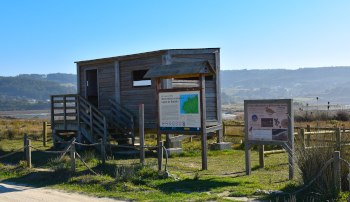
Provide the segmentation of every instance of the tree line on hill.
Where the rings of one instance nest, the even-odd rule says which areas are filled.
[[[316,99],[310,99],[318,97],[319,102],[325,102],[341,103],[345,104],[350,103],[350,81],[347,76],[350,75],[350,66],[343,66],[339,67],[330,67],[308,68],[300,68],[296,70],[277,69],[257,70],[221,70],[221,81],[222,91],[233,100],[240,103],[247,99],[268,99],[291,98],[309,98],[310,102],[316,103]]]
[[[27,110],[46,109],[50,107],[49,103],[45,101],[50,98],[50,95],[69,94],[74,94],[77,92],[76,87],[68,86],[61,85],[61,84],[72,83],[74,76],[74,81],[76,84],[76,75],[70,74],[63,74],[60,73],[56,74],[48,74],[45,78],[43,75],[35,74],[24,74],[14,77],[0,77],[0,111],[23,110]],[[31,102],[28,100],[36,100],[36,102]]]
[[[77,80],[76,74],[57,73],[51,73],[49,74],[20,74],[16,77],[23,78],[25,78],[37,80],[52,81],[61,84],[72,84],[76,86],[77,84],[76,78]]]

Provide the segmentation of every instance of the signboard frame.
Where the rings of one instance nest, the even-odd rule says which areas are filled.
[[[161,140],[161,134],[166,134],[168,133],[173,134],[177,134],[200,135],[201,137],[201,141],[202,153],[201,151],[202,159],[202,167],[203,171],[208,169],[207,160],[207,143],[206,120],[206,108],[205,85],[205,74],[201,73],[199,75],[199,87],[191,88],[186,88],[166,89],[162,89],[161,87],[160,78],[158,77],[155,78],[156,84],[156,103],[157,125],[157,142],[159,146],[159,144]],[[195,91],[199,91],[199,96],[200,123],[201,129],[199,132],[195,131],[178,131],[174,130],[168,131],[164,130],[160,130],[160,126],[159,107],[160,105],[159,94],[165,92],[184,92],[184,91],[188,92]]]
[[[260,166],[263,167],[263,151],[263,145],[279,145],[285,148],[288,154],[289,158],[289,180],[294,178],[294,126],[293,100],[294,99],[268,99],[266,100],[245,100],[244,103],[245,130],[245,148],[246,170],[246,174],[251,176],[251,147],[258,144],[261,151],[259,152]],[[278,107],[279,105],[283,106],[287,106],[286,115],[282,115],[280,112],[280,117],[286,117],[288,124],[287,131],[288,129],[288,136],[286,141],[276,140],[263,140],[263,138],[259,139],[252,139],[253,135],[252,136],[251,124],[250,125],[252,117],[252,111],[247,107],[251,107],[255,105],[261,108],[265,105],[268,107],[269,105],[273,107]],[[271,134],[274,126],[271,127],[267,126],[266,129],[271,129]],[[261,118],[262,116],[257,115],[257,119]],[[268,110],[272,108],[266,108],[265,110]],[[272,117],[271,113],[269,117]],[[258,109],[262,111],[264,110]],[[266,113],[267,112],[261,112]]]
[[[177,89],[171,92],[159,92],[158,96],[159,102],[159,123],[160,131],[172,133],[177,132],[183,133],[185,132],[196,133],[200,134],[201,130],[201,122],[200,118],[201,116],[200,103],[201,97],[199,89],[198,90],[192,89],[187,89],[187,91],[179,89]],[[198,104],[197,113],[182,113],[182,106],[181,97],[188,97],[196,93],[198,100]]]

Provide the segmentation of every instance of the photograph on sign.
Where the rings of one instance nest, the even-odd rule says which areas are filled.
[[[288,141],[288,107],[287,103],[262,103],[260,104],[247,104],[248,128],[248,140],[274,141]]]
[[[165,92],[159,93],[159,112],[160,130],[167,131],[188,131],[199,132],[201,131],[200,112],[200,91],[182,91],[180,92]]]

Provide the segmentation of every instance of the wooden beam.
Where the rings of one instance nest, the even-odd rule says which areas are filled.
[[[198,54],[203,53],[201,54],[209,53],[213,53],[219,49],[220,48],[206,48],[204,49],[178,49],[168,50],[169,54],[172,55],[189,54]]]
[[[216,82],[216,94],[217,112],[217,119],[220,124],[222,124],[222,120],[221,105],[221,87],[220,80],[221,82],[220,63],[220,50],[219,50],[215,52],[215,60]]]
[[[80,84],[81,86],[80,81],[80,67],[77,63],[76,65],[77,71],[77,94],[78,94],[82,93],[80,91]]]
[[[172,87],[172,80],[174,79],[170,78],[168,79],[162,79],[161,84],[162,82],[162,89],[171,89]],[[171,55],[167,54],[163,54],[165,55],[162,55],[162,65],[167,65],[172,64],[172,62]]]
[[[120,69],[119,60],[115,61],[115,89],[116,101],[119,105],[121,101],[120,83]]]
[[[159,89],[161,89],[161,85],[160,80],[159,78],[155,78],[156,83],[156,87],[155,91],[156,95],[156,119],[158,124],[157,125],[157,145],[159,145],[161,140],[160,127],[159,121],[160,123],[159,118]]]

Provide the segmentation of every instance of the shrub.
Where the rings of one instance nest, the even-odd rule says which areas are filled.
[[[117,166],[115,169],[115,177],[116,181],[121,182],[136,181],[134,180],[138,181],[142,179],[142,177],[147,177],[154,176],[158,177],[156,170],[156,164],[148,164],[144,165],[137,163],[138,164],[123,165]]]
[[[311,149],[305,149],[301,148],[297,153],[296,163],[300,171],[301,177],[301,183],[305,185],[309,184],[318,174],[325,164],[329,159],[333,158],[333,154],[337,149],[333,147],[334,143],[325,142],[326,138],[323,138],[323,141],[316,141]],[[309,193],[318,193],[319,200],[323,201],[335,199],[337,198],[339,193],[336,193],[333,175],[333,162],[327,166],[323,173],[308,189]],[[348,184],[346,179],[349,169],[344,163],[341,163],[341,179],[342,177],[341,187],[344,191],[348,191]],[[349,158],[346,154],[346,149],[345,145],[343,145],[340,152],[341,154],[341,158],[347,160],[349,163]],[[342,144],[346,144],[344,142],[348,140],[342,139]]]
[[[340,111],[337,111],[334,119],[338,120],[339,121],[348,121],[350,120],[350,116],[349,116],[348,112],[342,110],[338,110]]]

